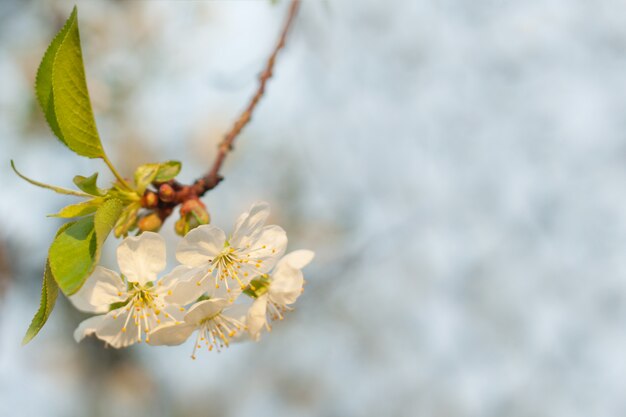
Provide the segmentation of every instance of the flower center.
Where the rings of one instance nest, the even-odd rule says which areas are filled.
[[[228,278],[235,280],[241,289],[245,289],[250,278],[260,274],[260,269],[263,263],[262,259],[250,256],[258,251],[267,249],[266,245],[250,251],[249,245],[244,249],[237,249],[230,246],[226,246],[221,253],[214,258],[208,260],[209,265],[208,274],[196,283],[200,286],[203,279],[216,272],[215,279],[215,288],[220,288],[220,280],[226,287],[228,292],[232,291],[229,287]],[[275,253],[275,248],[270,250]]]
[[[206,318],[201,321],[191,357],[192,359],[196,359],[196,351],[202,347],[203,342],[210,352],[215,348],[219,352],[223,347],[229,347],[230,339],[236,335],[238,331],[245,329],[245,325],[239,320],[223,315],[221,311],[216,314]]]
[[[157,293],[154,286],[148,285],[142,286],[136,283],[129,283],[128,297],[125,306],[119,309],[119,312],[113,316],[115,320],[120,316],[126,314],[125,322],[121,332],[127,332],[132,317],[132,322],[137,329],[137,336],[138,342],[142,342],[142,334],[146,333],[146,342],[150,342],[148,334],[156,325],[161,324],[162,319],[166,322],[178,322],[174,317],[165,310],[166,305],[162,296]]]

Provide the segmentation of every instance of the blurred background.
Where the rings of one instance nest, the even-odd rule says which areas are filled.
[[[19,343],[38,305],[43,264],[59,220],[44,217],[75,200],[30,186],[10,172],[10,158],[27,176],[68,187],[74,175],[100,171],[103,184],[113,180],[100,161],[81,158],[66,150],[48,130],[34,96],[34,75],[45,49],[71,11],[74,2],[3,0],[0,4],[0,292],[0,416],[179,416],[567,416],[617,416],[626,414],[626,194],[626,4],[618,1],[538,0],[304,2],[267,93],[222,170],[227,180],[204,198],[216,225],[229,231],[237,215],[259,198],[272,203],[272,221],[287,229],[290,249],[311,248],[318,257],[305,271],[308,284],[293,313],[258,342],[235,345],[219,354],[203,352],[195,362],[189,358],[192,347],[108,349],[92,338],[76,345],[72,331],[84,317],[61,298],[44,331],[25,348]],[[89,1],[77,1],[87,77],[99,129],[109,156],[127,177],[139,163],[176,159],[183,161],[182,181],[191,182],[209,167],[218,144],[257,86],[256,78],[273,46],[288,6],[288,1]],[[115,240],[109,239],[102,263],[115,268]],[[171,255],[178,240],[173,231],[174,216],[164,227]]]

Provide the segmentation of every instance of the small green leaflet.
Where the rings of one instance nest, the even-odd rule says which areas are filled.
[[[60,289],[68,296],[78,291],[98,263],[102,246],[113,226],[118,219],[124,207],[123,203],[117,199],[109,199],[99,206],[94,215],[83,218],[73,223],[56,237],[49,249],[49,260],[52,273]]]
[[[104,158],[105,154],[98,134],[87,87],[81,49],[76,6],[63,27],[53,40],[47,50],[37,72],[36,85],[37,97],[52,131],[67,147],[79,155],[91,158]]]
[[[98,207],[103,203],[104,199],[102,198],[96,198],[82,202],[67,206],[60,210],[59,213],[47,216],[50,217],[71,218],[82,217],[93,213],[97,211]]]
[[[114,227],[114,233],[115,237],[120,237],[127,234],[128,232],[133,230],[136,226],[137,220],[137,215],[141,207],[140,202],[132,202],[127,206],[123,209],[122,213],[119,218]]]
[[[168,161],[161,163],[150,163],[139,166],[136,170],[134,175],[136,191],[142,196],[146,188],[153,182],[162,183],[175,178],[181,170],[181,163],[178,161]]]
[[[175,178],[179,173],[181,169],[181,163],[178,161],[168,161],[159,164],[159,169],[154,179],[155,182],[165,182]]]
[[[74,184],[80,189],[86,193],[95,196],[103,196],[106,194],[106,190],[103,190],[97,187],[97,180],[98,174],[97,172],[89,177],[85,177],[80,175],[76,175],[73,179]]]
[[[52,275],[49,263],[47,260],[42,285],[40,307],[33,318],[29,327],[22,341],[22,345],[24,345],[31,341],[38,333],[44,325],[49,317],[54,307],[58,293],[58,287]]]
[[[11,166],[13,170],[19,177],[28,182],[36,186],[54,191],[59,194],[72,195],[80,197],[91,197],[90,195],[85,193],[64,188],[50,185],[31,179],[25,176],[18,171],[15,165],[13,160],[11,160]]]
[[[136,170],[134,174],[135,187],[138,194],[142,196],[146,189],[155,178],[159,170],[160,166],[158,163],[151,163],[139,166]]]
[[[58,286],[52,274],[49,261],[47,258],[43,278],[40,305],[38,310],[33,318],[29,327],[22,341],[22,345],[26,344],[35,337],[44,325],[49,317],[55,305],[58,294]],[[63,225],[57,232],[57,236],[74,223],[70,222]]]

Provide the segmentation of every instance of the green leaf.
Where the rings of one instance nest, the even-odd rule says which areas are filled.
[[[139,166],[134,173],[134,177],[136,190],[139,195],[143,195],[145,190],[156,177],[160,169],[160,165],[157,163],[150,163]]]
[[[181,163],[178,161],[167,161],[159,165],[159,169],[153,181],[160,182],[165,182],[175,178],[179,173],[181,169]]]
[[[58,293],[58,286],[52,275],[48,260],[47,259],[42,285],[40,307],[33,318],[29,327],[22,341],[22,345],[26,344],[36,336],[46,322],[54,307]]]
[[[58,295],[58,286],[52,274],[50,267],[49,260],[46,260],[46,264],[43,278],[40,305],[38,310],[33,318],[29,327],[22,341],[22,345],[26,344],[35,337],[44,325],[49,317],[55,305],[56,299]],[[72,225],[74,223],[67,223],[58,230],[57,235]]]
[[[142,194],[151,182],[166,182],[176,177],[181,169],[181,163],[178,161],[169,161],[162,163],[150,163],[139,166],[134,173],[136,189],[139,194]]]
[[[59,213],[47,216],[49,217],[72,218],[80,217],[88,215],[94,213],[103,202],[104,200],[101,198],[95,198],[90,200],[68,206],[64,207]]]
[[[36,86],[37,96],[50,126],[57,137],[73,151],[77,154],[91,158],[104,158],[105,154],[97,130],[87,87],[81,49],[76,6],[64,26],[51,43],[40,65],[37,76]]]
[[[129,191],[126,189],[121,187],[119,183],[116,183],[107,193],[107,198],[113,198],[118,199],[127,203],[134,202],[139,202],[141,199],[141,197],[135,190]]]
[[[95,215],[95,231],[97,242],[97,257],[96,261],[99,260],[99,256],[101,248],[106,239],[123,212],[124,204],[121,200],[115,199],[109,199],[102,204],[98,209]]]
[[[57,236],[50,247],[49,256],[51,271],[60,289],[68,296],[78,291],[95,267],[99,260],[102,246],[113,226],[121,214],[124,204],[118,199],[109,199],[99,206],[94,216],[85,217],[75,222]]]
[[[53,66],[56,54],[70,27],[72,20],[76,13],[76,8],[75,8],[70,19],[68,19],[62,29],[57,34],[48,47],[41,62],[37,72],[35,85],[37,98],[49,125],[54,134],[65,144],[67,144],[59,128],[54,108],[54,103],[52,81]]]
[[[72,195],[80,197],[91,197],[90,195],[79,191],[70,190],[65,188],[49,185],[29,178],[20,173],[15,166],[14,162],[12,159],[10,162],[13,170],[19,177],[28,182],[36,186],[54,191],[60,194]]]
[[[97,180],[98,174],[97,172],[92,175],[88,177],[78,175],[73,178],[73,181],[76,186],[84,192],[94,196],[104,196],[106,193],[106,191],[97,187]]]
[[[114,228],[114,233],[116,237],[119,237],[126,234],[135,228],[137,220],[137,215],[141,207],[140,202],[134,202],[125,207]]]
[[[49,260],[51,271],[60,289],[68,296],[74,293],[80,288],[95,266],[97,245],[94,229],[94,216],[89,216],[75,222],[57,236],[50,247],[49,252]]]

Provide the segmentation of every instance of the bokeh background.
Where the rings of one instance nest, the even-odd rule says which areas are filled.
[[[289,231],[290,249],[312,248],[318,257],[306,271],[308,284],[293,313],[257,344],[248,343],[190,360],[191,347],[106,349],[94,339],[74,344],[72,330],[85,317],[62,299],[41,334],[25,348],[19,344],[37,306],[43,262],[59,221],[44,216],[73,201],[22,182],[9,169],[10,158],[28,176],[67,187],[75,174],[88,175],[99,169],[105,183],[112,179],[101,162],[72,155],[50,134],[33,96],[34,74],[47,45],[70,12],[73,2],[2,0],[0,10],[0,416],[330,416],[579,416],[612,417],[626,414],[626,7],[625,2],[575,0],[381,1],[335,2],[306,0],[264,99],[224,166],[225,182],[204,198],[217,225],[228,230],[238,214],[259,198],[273,204],[272,220]],[[122,1],[78,0],[81,33],[88,80],[100,133],[111,157],[126,176],[140,163],[173,159],[184,161],[181,179],[188,183],[205,171],[214,156],[216,145],[256,88],[256,79],[275,41],[288,5],[287,1]],[[102,263],[114,267],[115,241],[109,240]],[[172,254],[177,241],[171,219],[164,229]]]

